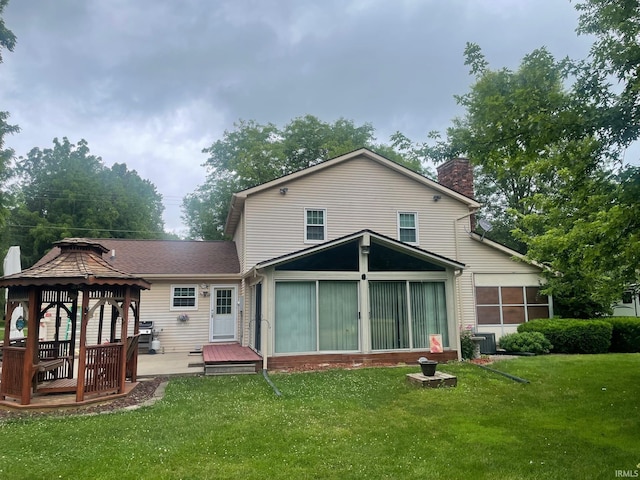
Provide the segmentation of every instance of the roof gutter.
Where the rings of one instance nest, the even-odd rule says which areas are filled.
[[[228,273],[226,274],[141,274],[145,279],[166,280],[166,279],[173,280],[187,279],[192,280],[241,280],[244,276],[240,273]]]
[[[459,221],[469,217],[475,214],[480,209],[477,207],[473,207],[468,213],[457,218],[453,220],[454,237],[455,245],[455,260],[460,262],[459,257],[459,248],[458,231],[457,224]]]
[[[456,291],[456,299],[458,319],[458,327],[456,330],[456,334],[458,349],[458,359],[461,360],[461,350],[460,327],[462,327],[463,317],[463,305],[461,297],[460,286],[458,280],[462,274],[462,270],[458,270],[455,275]],[[480,209],[475,207],[468,212],[468,213],[453,220],[454,237],[455,247],[455,260],[460,263],[459,254],[459,249],[458,228],[457,226],[458,222],[476,213]]]

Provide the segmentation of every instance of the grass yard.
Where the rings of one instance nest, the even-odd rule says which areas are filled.
[[[496,363],[492,367],[530,380],[530,384],[522,384],[463,362],[440,366],[441,370],[458,376],[458,387],[445,389],[424,389],[408,384],[404,374],[420,371],[417,367],[383,368],[270,375],[284,396],[278,398],[261,376],[183,378],[171,380],[164,399],[153,406],[127,412],[86,417],[39,417],[0,423],[0,478],[15,479],[354,479],[579,479],[616,478],[616,470],[640,471],[640,354],[610,354],[606,355],[525,357]]]

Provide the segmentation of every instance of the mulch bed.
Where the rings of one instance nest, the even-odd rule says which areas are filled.
[[[152,398],[157,388],[162,382],[168,379],[165,377],[156,377],[151,379],[140,381],[129,394],[125,397],[79,407],[68,407],[38,411],[39,410],[24,410],[0,409],[0,421],[5,421],[15,419],[30,418],[46,416],[57,417],[75,415],[87,415],[94,414],[109,413],[124,409],[124,408],[137,406]]]
[[[472,359],[468,361],[471,363],[472,363],[480,365],[485,365],[493,363],[493,360],[490,358],[480,358],[476,359]]]

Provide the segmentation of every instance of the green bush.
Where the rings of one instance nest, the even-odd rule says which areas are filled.
[[[473,336],[471,331],[463,331],[460,333],[461,351],[461,355],[463,359],[473,359],[475,351],[475,345],[471,338]]]
[[[558,319],[538,319],[519,325],[518,332],[541,332],[553,345],[552,352],[557,353],[577,353],[586,354],[607,353],[611,345],[612,331],[612,323],[602,320]]]
[[[640,317],[610,317],[602,319],[612,324],[612,336],[610,350],[611,352],[630,353],[640,352]]]
[[[502,336],[499,341],[500,347],[508,352],[527,352],[537,354],[549,353],[552,347],[552,345],[546,337],[541,332],[524,332],[522,333],[513,333]]]

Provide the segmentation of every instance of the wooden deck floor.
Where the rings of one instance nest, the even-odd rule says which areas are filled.
[[[262,357],[256,353],[249,347],[243,347],[237,343],[231,343],[229,344],[209,344],[203,346],[203,359],[205,364],[236,363],[253,363],[262,361]]]
[[[30,405],[21,405],[18,399],[9,397],[5,400],[0,400],[0,408],[6,408],[18,410],[25,410],[34,409],[41,410],[54,409],[64,407],[75,407],[114,400],[120,398],[127,396],[135,387],[139,383],[125,382],[125,392],[121,394],[116,393],[107,395],[97,396],[87,398],[82,402],[76,402],[76,393],[41,394],[37,393],[32,396]]]

